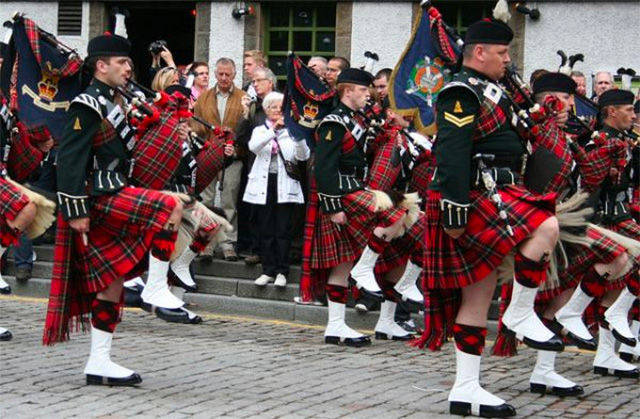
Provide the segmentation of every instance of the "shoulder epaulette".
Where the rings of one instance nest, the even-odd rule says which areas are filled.
[[[102,118],[104,117],[101,105],[97,99],[89,94],[85,93],[81,93],[72,100],[72,104],[77,103],[85,106],[93,110],[98,113],[98,115]]]
[[[439,93],[439,95],[442,95],[442,93],[449,89],[461,87],[461,88],[465,88],[472,92],[476,98],[480,101],[480,97],[477,91],[473,87],[466,83],[458,81],[452,81],[443,87],[443,88]]]
[[[345,122],[342,117],[336,114],[329,114],[319,123],[318,127],[324,123],[330,122],[337,123],[345,127],[346,128],[347,127]]]

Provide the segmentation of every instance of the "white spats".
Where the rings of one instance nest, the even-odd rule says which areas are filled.
[[[397,303],[388,300],[381,303],[380,314],[378,321],[375,327],[376,338],[380,338],[392,340],[408,340],[412,335],[406,331],[399,325],[394,320]]]
[[[469,354],[461,351],[456,346],[456,379],[448,397],[448,402],[462,402],[471,404],[471,414],[479,416],[479,410],[481,405],[488,406],[500,406],[506,403],[505,401],[483,389],[479,383],[481,356]]]
[[[539,288],[531,288],[525,287],[514,279],[511,301],[503,317],[503,324],[510,330],[515,333],[517,338],[521,340],[525,337],[537,342],[545,342],[550,340],[556,335],[546,328],[534,311],[534,301]]]
[[[417,281],[422,271],[422,267],[408,260],[405,270],[403,274],[394,287],[394,288],[402,297],[403,301],[410,300],[419,303],[424,301],[423,295],[417,286]]]
[[[324,335],[326,337],[353,338],[362,338],[364,335],[352,329],[346,325],[345,320],[346,306],[343,304],[328,300],[328,320]]]
[[[133,375],[134,371],[125,368],[111,361],[110,354],[113,334],[92,327],[91,334],[91,352],[88,361],[84,370],[84,374],[110,378],[127,378]]]
[[[371,293],[378,294],[383,293],[377,283],[374,272],[374,268],[378,258],[379,254],[375,252],[368,246],[366,246],[363,251],[361,256],[357,263],[355,264],[350,273],[353,280],[355,281],[358,288]]]
[[[565,329],[581,339],[590,340],[594,337],[592,336],[582,320],[582,316],[584,311],[589,305],[594,298],[584,293],[580,286],[578,286],[573,293],[569,301],[556,313],[555,318]]]
[[[567,389],[575,387],[577,384],[563,377],[556,372],[555,371],[555,360],[558,352],[539,350],[536,363],[530,379],[530,383],[535,384],[540,384],[552,388],[554,387]]]
[[[167,282],[167,276],[169,268],[169,262],[160,260],[149,253],[149,265],[147,282],[140,296],[144,302],[153,306],[171,309],[182,307],[184,303],[170,292]]]
[[[604,375],[616,375],[620,376],[626,372],[628,375],[638,371],[635,366],[620,359],[615,352],[615,339],[611,331],[599,326],[599,334],[597,351],[593,362],[594,370],[596,373]]]
[[[637,346],[636,340],[637,336],[632,333],[629,326],[628,317],[629,312],[636,298],[629,290],[626,286],[611,306],[605,311],[604,316],[609,325],[609,329],[613,332],[615,337],[623,343],[627,343],[631,347],[633,342]]]
[[[175,260],[171,264],[171,269],[181,282],[188,287],[195,288],[196,284],[190,273],[189,268],[190,265],[197,255],[197,253],[192,250],[188,247],[186,247],[180,256]]]

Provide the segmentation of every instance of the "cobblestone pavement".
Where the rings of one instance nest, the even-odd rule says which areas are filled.
[[[127,310],[114,340],[113,359],[141,373],[144,381],[139,388],[114,388],[84,385],[83,367],[89,351],[89,335],[74,335],[69,343],[48,347],[41,346],[41,335],[46,304],[44,300],[10,297],[0,297],[1,326],[10,328],[15,337],[11,342],[0,342],[0,418],[45,416],[49,417],[185,417],[314,417],[393,418],[398,417],[427,418],[444,416],[447,411],[447,392],[454,378],[452,345],[437,353],[424,353],[397,342],[375,341],[371,347],[359,349],[323,345],[322,328],[274,321],[207,315],[204,324],[193,326],[167,324],[139,310]],[[532,350],[522,349],[517,357],[506,360],[492,357],[484,361],[482,380],[487,388],[516,406],[520,417],[638,417],[640,389],[636,381],[598,377],[591,373],[592,354],[569,352],[558,356],[558,370],[569,378],[585,386],[585,396],[581,399],[534,395],[528,391],[528,378],[536,356]]]

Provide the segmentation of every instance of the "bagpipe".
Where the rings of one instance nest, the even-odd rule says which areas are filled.
[[[400,134],[405,138],[407,145],[409,160],[406,166],[409,171],[426,155],[430,155],[431,149],[431,141],[426,137],[418,133],[410,132],[404,128],[396,125],[390,125],[385,116],[382,108],[370,98],[364,108],[356,112],[359,116],[367,122],[368,128],[365,137],[365,144],[364,148],[366,153],[367,148],[367,144],[371,144],[380,135],[385,134],[393,138]],[[402,161],[402,157],[400,148],[397,143],[394,143],[394,148],[391,160],[392,166],[397,167]]]

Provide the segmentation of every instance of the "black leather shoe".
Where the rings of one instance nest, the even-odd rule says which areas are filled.
[[[19,282],[25,282],[32,278],[32,272],[31,268],[21,267],[20,267],[16,269],[15,279]]]
[[[7,330],[1,334],[0,335],[0,341],[8,341],[12,339],[12,333],[8,330]]]
[[[564,344],[561,338],[555,335],[547,341],[542,342],[540,341],[536,341],[527,337],[526,336],[522,338],[522,342],[529,347],[535,349],[550,351],[561,352],[564,350]],[[504,333],[510,335],[516,335],[513,331],[504,327]]]
[[[597,350],[597,342],[595,338],[588,339],[584,339],[574,334],[566,329],[554,318],[548,328],[559,336],[563,335],[573,344],[577,347],[581,349],[590,350]]]
[[[530,383],[530,391],[534,393],[543,394],[550,394],[555,395],[561,397],[565,397],[578,396],[584,394],[584,390],[581,386],[577,385],[568,388],[556,387],[555,386],[549,387],[544,384]]]
[[[181,308],[173,309],[169,309],[157,307],[155,311],[157,317],[165,321],[169,322],[185,324],[198,324],[202,323],[202,318],[196,315],[193,317],[189,316],[189,313]]]
[[[168,274],[168,279],[173,281],[178,286],[189,292],[196,292],[197,290],[197,285],[191,286],[186,284],[175,274],[171,268],[170,267]]]
[[[403,336],[388,335],[387,333],[379,332],[375,331],[375,339],[378,340],[389,340],[402,341],[406,341],[410,340],[414,338],[414,336],[410,334]]]
[[[612,375],[621,378],[629,378],[636,379],[640,378],[640,369],[636,368],[632,370],[623,370],[609,369],[602,367],[594,367],[594,373],[604,376]]]
[[[11,288],[8,284],[6,287],[0,288],[0,294],[2,294],[6,295],[11,294]]]
[[[450,401],[450,413],[456,415],[467,416],[471,415],[489,418],[498,417],[509,417],[517,415],[514,407],[506,403],[498,406],[479,405],[479,412],[472,412],[472,408],[471,403],[454,401]]]
[[[337,336],[325,336],[325,343],[329,344],[349,346],[352,347],[360,347],[367,346],[371,345],[371,340],[369,336],[365,336],[358,338],[345,338]]]
[[[89,385],[97,385],[120,386],[134,386],[143,382],[139,374],[135,373],[128,377],[120,378],[113,378],[87,374],[86,377],[86,383]]]
[[[610,328],[613,335],[616,340],[631,347],[635,347],[637,342],[635,338],[630,338],[626,337],[621,334],[614,328],[610,326]]]
[[[397,299],[399,304],[401,301],[409,312],[414,313],[424,310],[424,301],[418,301],[405,297],[400,293],[393,288],[393,293]]]
[[[382,291],[371,291],[365,288],[360,285],[350,276],[349,279],[349,283],[356,286],[360,292],[377,300],[378,301],[382,302],[384,300],[384,296]]]

